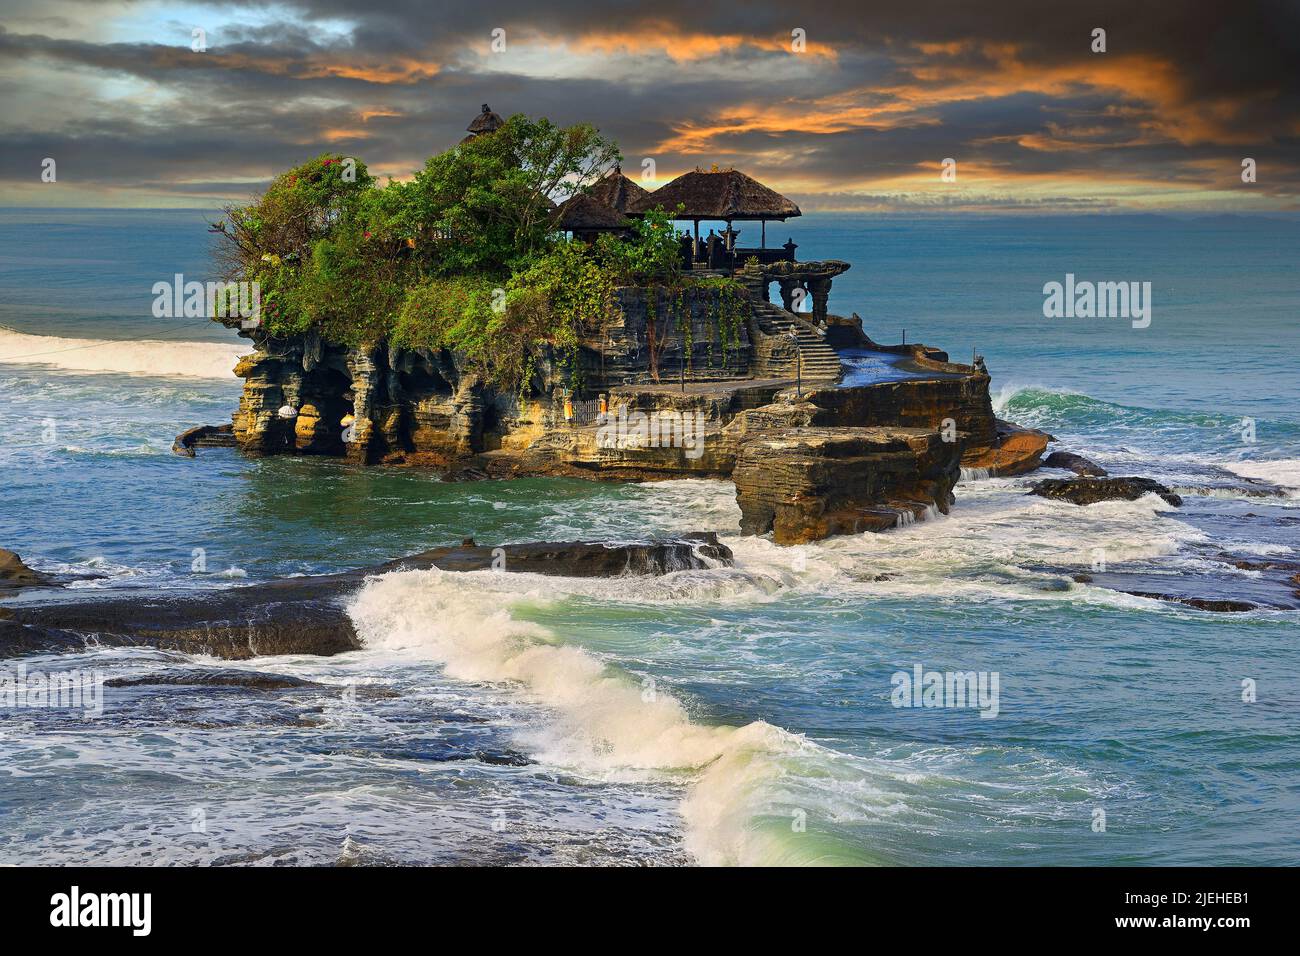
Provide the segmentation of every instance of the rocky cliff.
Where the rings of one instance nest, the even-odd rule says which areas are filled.
[[[735,292],[707,284],[682,290],[622,288],[603,328],[588,331],[577,350],[577,374],[546,353],[538,357],[534,378],[518,395],[487,386],[452,352],[388,347],[342,348],[310,334],[280,340],[251,333],[259,348],[235,369],[246,382],[231,432],[244,455],[334,455],[361,464],[384,462],[428,465],[448,474],[472,477],[555,475],[634,481],[680,477],[735,478],[746,530],[788,543],[859,530],[881,530],[929,507],[946,512],[962,465],[1009,473],[1035,466],[1049,436],[1022,431],[1011,443],[993,414],[985,368],[950,364],[938,350],[903,346],[913,378],[846,387],[825,379],[800,389],[771,355],[775,343],[793,344],[771,333],[773,306],[744,291],[738,316]],[[840,324],[835,333],[875,347],[856,324]]]

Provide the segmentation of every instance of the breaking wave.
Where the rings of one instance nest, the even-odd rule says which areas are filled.
[[[1228,469],[1243,477],[1262,481],[1286,489],[1291,497],[1300,497],[1300,459],[1293,459],[1239,461],[1227,464]]]
[[[0,364],[45,365],[68,371],[226,379],[234,378],[233,369],[237,359],[248,351],[248,345],[239,343],[151,340],[115,340],[72,338],[29,334],[0,328]]]
[[[509,597],[495,591],[492,572],[452,573],[433,570],[395,573],[369,580],[349,609],[358,633],[369,649],[417,652],[442,662],[448,676],[468,682],[510,683],[545,711],[545,719],[520,733],[537,759],[607,778],[657,776],[691,784],[680,809],[686,824],[686,848],[705,865],[745,865],[800,862],[805,852],[826,863],[829,851],[817,841],[788,840],[790,811],[772,805],[775,794],[768,789],[783,777],[788,760],[832,762],[834,755],[814,743],[760,720],[737,727],[696,723],[679,700],[579,647],[563,644],[548,628],[512,616]]]

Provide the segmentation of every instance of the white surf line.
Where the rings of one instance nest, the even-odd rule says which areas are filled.
[[[705,865],[758,864],[771,858],[775,837],[751,828],[752,808],[764,802],[760,790],[781,775],[780,759],[818,746],[761,720],[739,727],[693,723],[680,701],[647,683],[638,684],[582,648],[561,643],[545,627],[513,618],[507,607],[511,596],[477,586],[489,572],[454,573],[435,570],[394,573],[370,579],[348,609],[362,641],[368,648],[415,651],[444,663],[447,676],[469,682],[513,682],[549,711],[548,718],[526,743],[540,761],[607,776],[650,771],[694,776],[681,810],[686,823],[686,848]]]
[[[198,341],[164,341],[161,336],[186,332],[188,327],[164,330],[148,337],[139,336],[122,339],[89,339],[42,335],[19,331],[7,326],[0,326],[0,343],[35,350],[11,354],[0,354],[0,364],[35,364],[50,365],[67,371],[104,372],[151,375],[170,375],[204,378],[234,378],[233,367],[240,356],[246,353],[248,346],[242,344]],[[41,348],[52,342],[65,343],[59,348]],[[91,350],[101,350],[92,355],[86,355]]]

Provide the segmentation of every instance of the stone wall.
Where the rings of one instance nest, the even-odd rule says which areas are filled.
[[[685,364],[687,379],[743,378],[749,374],[753,356],[747,321],[740,320],[736,344],[725,343],[718,324],[721,313],[720,293],[714,289],[691,289],[684,293],[680,302],[682,318],[679,326],[677,297],[666,288],[619,287],[616,294],[618,306],[604,338],[593,338],[584,350],[587,378],[593,389],[611,388],[626,383],[653,381],[650,345],[654,342],[660,381],[676,382]]]

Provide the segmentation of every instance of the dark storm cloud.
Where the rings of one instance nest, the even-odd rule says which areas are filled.
[[[646,5],[514,2],[432,4],[415,0],[313,0],[283,4],[285,22],[265,23],[240,4],[209,4],[217,23],[206,54],[141,38],[109,43],[66,35],[81,4],[51,6],[49,37],[28,21],[24,32],[0,27],[0,83],[21,103],[39,97],[23,80],[57,70],[92,78],[126,80],[164,95],[104,99],[93,116],[28,108],[19,128],[7,123],[0,181],[28,183],[42,156],[58,156],[62,180],[159,192],[224,194],[325,149],[357,154],[382,171],[404,174],[457,139],[481,101],[501,111],[547,115],[564,124],[589,119],[618,141],[633,169],[648,155],[667,173],[705,162],[734,163],[815,204],[908,204],[919,202],[901,182],[928,176],[949,155],[979,175],[980,188],[963,197],[935,197],[935,203],[1109,205],[1095,190],[1100,182],[1152,193],[1172,184],[1194,190],[1232,189],[1242,156],[1258,158],[1262,175],[1252,194],[1272,196],[1274,208],[1292,205],[1300,182],[1300,8],[1287,2],[1150,4],[940,3],[747,3],[742,7],[671,0]],[[1057,187],[1033,198],[1008,194],[1017,181],[1050,181]],[[487,50],[494,27],[505,28],[510,52],[495,59]],[[806,30],[809,51],[797,58],[787,50],[795,27]],[[1093,27],[1107,29],[1108,52],[1098,56],[1089,49]]]

